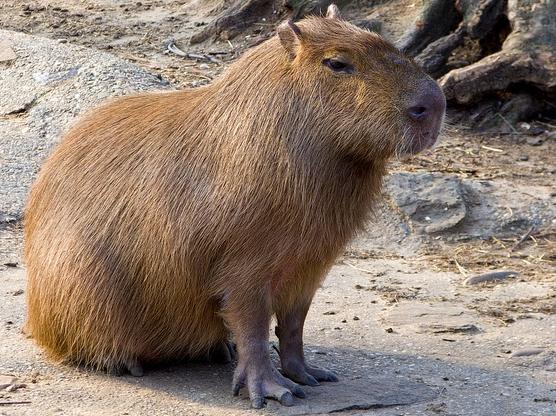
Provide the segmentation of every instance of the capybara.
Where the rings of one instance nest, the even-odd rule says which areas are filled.
[[[247,386],[253,408],[261,408],[269,397],[291,406],[294,396],[305,397],[298,383],[312,386],[337,379],[333,372],[307,364],[303,356],[302,328],[315,291],[351,237],[361,229],[379,193],[388,158],[416,153],[435,144],[443,120],[446,102],[438,85],[407,57],[376,34],[361,29],[341,19],[335,6],[331,6],[326,17],[309,17],[297,23],[282,23],[274,37],[246,53],[209,85],[197,89],[126,96],[94,110],[72,127],[44,164],[31,191],[25,214],[25,254],[28,270],[28,331],[54,358],[110,371],[125,367],[134,375],[143,374],[142,364],[204,356],[215,352],[229,359],[228,340],[234,340],[239,358],[233,381],[233,394]],[[278,372],[269,357],[269,325],[275,314],[282,372]]]

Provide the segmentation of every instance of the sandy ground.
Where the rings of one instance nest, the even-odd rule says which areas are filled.
[[[293,414],[338,411],[354,414],[401,415],[556,415],[556,256],[555,223],[533,231],[515,248],[524,231],[486,239],[429,238],[409,256],[359,242],[340,259],[319,291],[306,324],[306,351],[310,360],[338,371],[341,382],[306,389],[309,398],[286,410],[271,402],[264,412],[251,411],[246,397],[232,398],[230,391],[232,367],[193,362],[151,369],[144,378],[116,377],[52,363],[32,342],[21,334],[25,313],[25,270],[21,260],[22,235],[20,223],[5,226],[0,234],[0,375],[15,377],[4,390],[0,389],[0,415],[103,415],[188,414],[213,415],[275,413]],[[183,59],[165,52],[165,42],[172,37],[186,51],[188,36],[208,21],[216,3],[189,1],[110,1],[106,0],[0,1],[0,27],[16,30],[108,51],[160,75],[178,86],[193,86],[208,82],[245,48],[267,32],[262,24],[260,32],[228,43],[196,46],[195,51],[218,57],[224,64]],[[492,184],[497,190],[507,186],[507,202],[510,207],[515,190],[554,197],[555,142],[548,140],[537,146],[525,135],[483,136],[453,125],[435,151],[403,163],[393,163],[392,171],[442,173]],[[396,37],[403,25],[414,13],[413,1],[376,2],[379,8],[363,7],[360,18],[370,15],[384,18],[386,34]],[[513,269],[521,276],[490,285],[463,286],[466,276],[492,269]]]
[[[306,389],[309,397],[284,410],[272,402],[262,414],[292,414],[327,411],[327,406],[349,409],[353,405],[365,406],[367,397],[378,397],[380,403],[404,389],[410,392],[427,386],[424,403],[365,410],[365,414],[388,415],[553,415],[555,408],[556,355],[554,351],[556,322],[554,315],[522,310],[511,324],[481,313],[474,308],[476,299],[481,298],[491,304],[543,295],[552,289],[549,283],[518,281],[494,287],[468,288],[461,285],[462,278],[456,273],[432,273],[426,263],[398,260],[345,260],[335,266],[317,295],[306,325],[306,350],[310,361],[333,368],[342,377],[340,382]],[[12,392],[0,392],[0,415],[102,415],[187,414],[220,415],[253,413],[245,397],[233,398],[230,393],[232,367],[202,363],[186,363],[150,370],[144,378],[118,377],[89,372],[50,362],[34,344],[20,333],[24,317],[25,270],[17,268],[0,272],[2,302],[0,306],[0,373],[14,375],[23,386]]]

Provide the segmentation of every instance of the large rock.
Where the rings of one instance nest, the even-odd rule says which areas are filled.
[[[407,256],[415,254],[423,244],[435,239],[446,241],[461,241],[494,237],[514,238],[522,235],[532,227],[538,229],[551,226],[556,215],[556,206],[552,201],[553,197],[548,187],[515,184],[502,179],[487,181],[464,179],[454,175],[433,174],[429,173],[396,172],[386,177],[384,190],[385,198],[378,206],[365,231],[352,242],[348,251],[361,255],[366,251],[385,250]]]
[[[388,177],[386,184],[388,191],[401,211],[411,220],[413,227],[416,231],[431,234],[450,230],[459,224],[465,219],[467,209],[463,198],[460,179],[454,176],[444,176],[436,174],[422,173],[398,173]]]
[[[166,82],[126,61],[97,50],[62,44],[56,41],[15,32],[0,30],[0,36],[3,54],[10,58],[0,62],[0,223],[13,222],[20,218],[28,189],[42,161],[73,119],[84,111],[110,97],[141,91],[169,88]]]

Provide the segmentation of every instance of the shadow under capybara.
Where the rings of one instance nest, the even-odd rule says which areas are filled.
[[[340,19],[336,6],[330,6],[326,17],[312,17],[278,26],[277,35],[246,53],[212,84],[201,88],[123,97],[90,112],[71,129],[44,164],[31,191],[25,214],[25,254],[28,270],[28,332],[55,358],[109,371],[126,367],[133,375],[142,375],[142,364],[215,354],[229,360],[228,342],[232,337],[237,345],[238,359],[232,392],[247,386],[253,407],[260,408],[269,397],[288,405],[305,394],[298,384],[317,385],[319,381],[337,381],[333,372],[307,364],[303,356],[302,335],[304,320],[317,287],[347,242],[363,225],[380,191],[386,163],[394,155],[414,154],[434,144],[444,119],[445,99],[437,84],[407,57],[377,35],[360,29]],[[271,362],[268,349],[271,316],[277,316],[276,332],[280,343],[281,374]]]

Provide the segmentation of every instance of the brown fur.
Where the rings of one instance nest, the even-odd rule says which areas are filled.
[[[230,329],[237,337],[250,329],[245,322],[254,314],[277,314],[309,301],[336,257],[364,222],[380,189],[387,159],[409,147],[408,127],[400,110],[425,74],[413,63],[378,36],[333,19],[309,18],[299,23],[302,39],[282,32],[282,45],[278,35],[247,53],[209,86],[197,89],[123,97],[93,111],[74,126],[45,163],[31,191],[25,216],[26,256],[28,271],[28,332],[55,357],[99,368],[112,368],[140,361],[158,361],[202,354],[229,337]],[[334,54],[348,55],[360,70],[357,76],[341,76],[324,67],[321,60]]]

